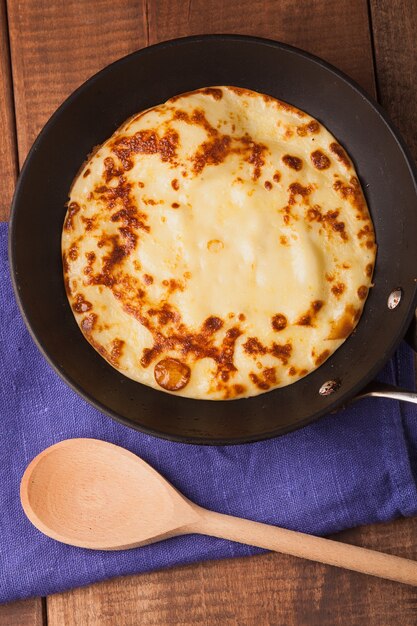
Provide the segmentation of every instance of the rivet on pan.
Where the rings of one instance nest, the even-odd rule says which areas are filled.
[[[323,396],[328,396],[332,394],[340,388],[341,384],[341,382],[337,380],[331,380],[327,381],[321,386],[319,390],[319,394]]]
[[[387,301],[387,305],[390,310],[392,310],[396,308],[399,304],[401,300],[402,296],[402,292],[401,288],[395,288],[390,294]]]

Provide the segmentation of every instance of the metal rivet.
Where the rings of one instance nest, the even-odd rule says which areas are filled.
[[[338,380],[330,380],[328,381],[327,381],[321,386],[319,390],[319,394],[323,396],[328,396],[332,394],[337,391],[340,387],[342,383]]]
[[[392,310],[396,308],[399,304],[401,300],[402,296],[402,292],[401,288],[395,288],[390,294],[387,301],[387,305],[390,310]]]

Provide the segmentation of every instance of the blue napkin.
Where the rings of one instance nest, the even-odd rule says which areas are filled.
[[[37,350],[19,314],[10,283],[7,255],[7,227],[0,225],[0,411],[0,602],[31,596],[42,596],[116,576],[148,571],[206,559],[251,555],[260,551],[250,547],[204,536],[187,536],[136,549],[117,552],[89,551],[64,545],[42,535],[25,517],[19,501],[19,483],[25,468],[32,458],[45,448],[63,439],[75,437],[95,437],[123,446],[144,458],[194,502],[214,510],[323,536],[345,528],[417,514],[417,407],[408,404],[376,399],[361,401],[300,431],[267,442],[227,447],[203,447],[174,443],[147,436],[116,423],[90,406],[62,382]],[[413,354],[403,345],[381,374],[380,380],[414,388]]]

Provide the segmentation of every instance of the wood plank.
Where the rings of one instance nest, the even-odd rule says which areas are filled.
[[[18,126],[19,160],[21,165],[38,132],[58,105],[84,80],[110,62],[147,44],[146,31],[144,27],[144,6],[142,0],[134,1],[128,0],[119,2],[117,8],[105,0],[93,2],[72,0],[64,3],[39,3],[35,1],[20,3],[11,0],[8,7],[14,85],[16,102],[16,119]],[[0,219],[7,219],[10,198],[14,187],[18,164],[11,86],[5,0],[0,0],[0,126],[3,131],[0,135],[0,157],[2,164],[2,176],[0,180]],[[41,598],[0,606],[0,626],[41,626],[44,622]]]
[[[374,38],[376,66],[379,96],[382,103],[403,135],[416,161],[417,161],[417,56],[415,46],[417,31],[417,0],[371,0],[371,10]]]
[[[41,597],[33,599],[0,605],[0,626],[42,626],[46,623],[44,619],[43,610],[43,603]]]
[[[203,563],[183,568],[110,581],[51,597],[48,603],[48,626],[76,626],[83,615],[83,623],[93,626],[110,626],[116,623],[120,626],[174,625],[217,624],[224,626],[246,624],[284,624],[288,626],[337,626],[347,624],[366,624],[370,626],[390,626],[396,622],[404,626],[415,626],[417,615],[417,589],[276,554],[269,554],[252,558]],[[403,520],[390,524],[376,525],[341,533],[334,538],[417,559],[417,546],[415,540],[417,520]]]
[[[0,160],[2,169],[0,179],[0,221],[8,220],[10,204],[17,174],[17,153],[11,73],[6,3],[5,0],[0,0],[0,126],[1,130],[0,137]],[[26,626],[30,624],[34,626],[43,626],[43,605],[41,597],[24,601],[15,602],[0,606],[0,626]]]
[[[14,119],[14,110],[11,78],[6,6],[5,0],[0,0],[0,126],[1,130],[0,137],[0,161],[2,166],[2,170],[0,180],[0,220],[7,220],[17,172],[16,143]]]
[[[322,2],[315,0],[305,0],[301,3],[290,0],[209,0],[190,0],[186,3],[182,0],[148,0],[149,36],[150,43],[182,36],[205,33],[239,33],[275,39],[301,48],[318,55],[344,71],[357,81],[372,94],[374,90],[374,78],[368,21],[368,12],[366,0],[340,0],[333,2]]]
[[[370,0],[371,17],[372,21],[378,91],[378,96],[381,103],[389,113],[394,123],[400,131],[416,163],[417,163],[417,58],[415,47],[415,42],[417,30],[417,0]],[[414,360],[417,373],[417,352]]]
[[[142,0],[122,0],[116,3],[105,0],[68,0],[64,2],[39,2],[35,0],[20,2],[9,0],[8,5],[10,37],[16,112],[19,159],[21,165],[35,138],[51,114],[71,92],[95,72],[118,58],[146,45],[147,39],[144,17],[144,4]]]

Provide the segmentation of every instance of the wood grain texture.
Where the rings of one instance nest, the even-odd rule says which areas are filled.
[[[1,165],[0,188],[0,222],[8,219],[11,200],[17,173],[17,159],[12,87],[8,34],[7,13],[5,0],[0,0],[0,130],[0,161]],[[43,606],[41,597],[29,600],[0,605],[0,626],[43,626]]]
[[[15,98],[19,160],[21,165],[35,138],[51,114],[72,91],[98,70],[120,57],[142,47],[147,43],[144,6],[142,0],[122,0],[116,3],[105,0],[56,0],[52,2],[39,2],[35,0],[20,2],[9,0],[8,7],[13,79]]]
[[[415,626],[417,619],[417,589],[311,563],[286,556],[269,554],[256,557],[204,563],[182,568],[110,581],[51,597],[48,602],[48,626],[77,626],[82,615],[84,625],[99,626],[170,625],[190,626],[196,624],[227,626],[266,624],[293,626],[339,626],[344,625],[391,626],[396,623],[405,626]],[[334,538],[376,549],[383,549],[404,556],[417,559],[417,546],[415,540],[417,520],[404,520],[391,524],[377,525],[344,532]]]
[[[3,605],[0,605],[0,626],[42,626],[45,622],[43,612],[43,604],[41,598],[29,599],[31,600],[20,601]]]
[[[30,0],[22,2],[9,1],[13,66],[19,134],[19,156],[22,161],[33,139],[50,114],[68,93],[95,71],[118,57],[146,44],[178,36],[207,32],[238,32],[275,38],[301,47],[322,56],[348,73],[372,93],[374,84],[366,2],[342,0],[331,3],[311,0],[294,4],[290,0],[234,1],[171,0],[123,1],[116,4],[106,0],[41,3]],[[54,626],[85,626],[168,624],[284,624],[289,626],[390,625],[414,626],[417,622],[417,593],[413,588],[273,554],[249,559],[204,563],[185,568],[114,580],[48,598],[48,623]],[[408,101],[409,113],[402,119],[404,93],[414,88],[409,68],[415,68],[414,46],[410,47],[410,33],[405,22],[413,23],[416,0],[372,0],[379,85],[383,102],[400,125],[416,116],[415,97]],[[342,540],[416,559],[417,520],[402,520],[390,524],[374,526],[341,533]],[[0,608],[0,621],[10,607],[22,604],[21,618],[5,618],[4,624],[39,624],[28,613],[24,602]],[[392,59],[391,52],[405,45],[398,58]],[[412,130],[405,128],[405,136],[412,144]],[[376,7],[382,7],[379,15],[374,14]]]
[[[5,0],[0,0],[0,126],[1,130],[0,137],[0,160],[1,166],[0,189],[0,220],[7,220],[17,172],[16,144],[15,131],[12,86],[10,66],[9,47],[7,24],[7,14]]]
[[[371,11],[373,28],[379,97],[382,103],[403,135],[416,161],[417,161],[417,62],[416,46],[417,26],[417,0],[371,0]]]
[[[347,73],[372,94],[374,90],[374,76],[366,0],[340,0],[333,2],[323,2],[316,0],[307,0],[300,2],[288,0],[189,0],[147,0],[150,43],[187,35],[207,33],[239,33],[275,39],[298,47],[320,56]]]

